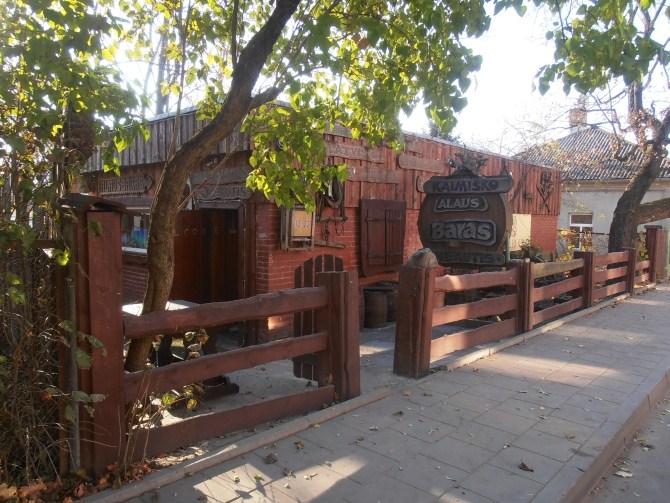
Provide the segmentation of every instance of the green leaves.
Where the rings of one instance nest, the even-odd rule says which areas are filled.
[[[662,33],[657,31],[655,23],[660,21],[654,10],[656,3],[651,0],[639,2],[616,2],[612,0],[598,0],[580,6],[573,14],[568,10],[561,13],[561,22],[554,31],[547,34],[547,40],[554,39],[556,63],[543,67],[538,76],[540,92],[545,92],[552,81],[561,79],[566,93],[573,88],[584,94],[608,86],[613,79],[621,78],[625,84],[642,81],[655,63],[667,68],[670,52],[664,47],[665,41]]]

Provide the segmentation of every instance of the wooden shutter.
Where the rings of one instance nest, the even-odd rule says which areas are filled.
[[[362,199],[361,204],[361,261],[363,276],[369,276],[381,272],[396,271],[403,262],[404,241],[406,218],[406,201]]]

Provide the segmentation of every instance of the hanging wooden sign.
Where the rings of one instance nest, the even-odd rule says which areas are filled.
[[[499,266],[505,264],[505,255],[501,252],[507,235],[512,227],[512,214],[506,194],[513,186],[513,180],[506,176],[484,177],[462,167],[456,174],[449,176],[434,176],[424,183],[423,189],[426,195],[419,212],[419,233],[422,244],[433,252],[441,265]]]

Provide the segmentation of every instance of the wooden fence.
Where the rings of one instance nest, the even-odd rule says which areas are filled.
[[[79,414],[81,437],[81,466],[95,474],[102,474],[108,465],[120,460],[131,460],[168,451],[219,435],[255,426],[261,423],[320,409],[326,404],[349,399],[360,394],[358,275],[348,272],[327,272],[318,274],[316,286],[270,293],[236,301],[205,304],[174,311],[156,312],[141,316],[122,315],[120,214],[105,207],[83,205],[85,209],[79,208],[76,223],[76,250],[80,273],[77,278],[77,331],[95,336],[101,343],[104,351],[88,348],[94,361],[90,369],[79,371],[79,389],[89,395],[104,397],[96,406],[93,417],[83,411]],[[306,354],[316,354],[318,386],[293,394],[263,400],[232,409],[198,414],[168,425],[136,429],[129,436],[126,419],[127,406],[146,397],[233,372]],[[296,313],[305,310],[315,310],[317,319],[315,332],[306,335],[209,355],[139,372],[124,372],[123,343],[131,339],[181,333],[243,321]]]
[[[667,230],[647,229],[647,244],[650,260],[637,261],[637,250],[633,249],[598,256],[591,252],[576,252],[572,261],[546,263],[532,263],[528,260],[511,262],[506,271],[436,277],[435,267],[402,266],[400,273],[398,295],[398,320],[396,325],[394,373],[412,377],[424,376],[429,370],[430,363],[452,352],[495,341],[531,330],[537,326],[578,310],[587,308],[604,299],[627,292],[632,293],[635,284],[667,278]],[[454,329],[455,333],[440,335],[435,327]],[[443,295],[447,301],[441,306]],[[437,297],[440,305],[434,305]],[[449,302],[455,297],[456,303]]]

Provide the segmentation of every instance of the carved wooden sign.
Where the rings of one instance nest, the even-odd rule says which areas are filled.
[[[327,156],[340,157],[346,159],[362,160],[377,163],[386,163],[385,153],[381,148],[375,147],[368,147],[360,145],[347,144],[339,142],[327,141],[325,143]]]
[[[347,166],[348,174],[347,180],[377,183],[381,183],[398,184],[400,181],[400,174],[396,171],[391,171],[387,169],[371,168],[364,168],[352,166]]]
[[[421,206],[419,216],[419,233],[422,244],[432,250],[441,265],[499,266],[505,264],[505,255],[501,252],[506,236],[512,227],[512,214],[506,194],[513,186],[513,180],[506,176],[485,177],[476,175],[466,170],[461,170],[456,174],[449,176],[435,176],[425,182],[423,189],[427,195]]]
[[[427,159],[406,154],[399,154],[397,158],[398,166],[403,169],[411,169],[421,171],[426,171],[443,174],[447,172],[448,166],[446,162],[442,160]]]
[[[146,193],[153,185],[154,181],[150,175],[146,174],[122,176],[116,176],[105,178],[99,180],[98,194],[101,196],[120,195],[133,195]]]
[[[223,201],[242,200],[250,199],[252,195],[252,190],[243,184],[226,184],[228,185],[212,186],[204,186],[197,190],[194,196],[198,202]]]

